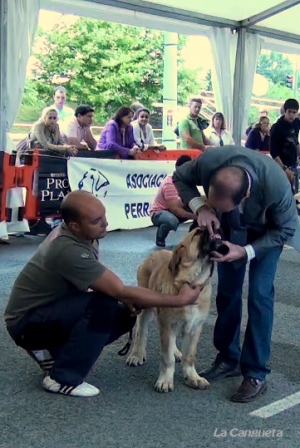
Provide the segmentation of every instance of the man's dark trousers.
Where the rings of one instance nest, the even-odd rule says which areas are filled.
[[[48,349],[54,358],[54,364],[50,372],[50,377],[62,385],[76,386],[82,382],[100,355],[104,347],[132,329],[135,323],[136,318],[131,316],[128,308],[110,297],[99,293],[91,292],[84,292],[61,299],[54,303],[35,309],[27,314],[17,326],[8,328],[9,333],[18,345],[28,350]]]
[[[246,268],[246,263],[236,269],[232,263],[218,263],[218,291],[216,302],[218,315],[214,331],[214,344],[219,353],[217,357],[217,362],[224,361],[234,366],[240,363],[242,375],[246,378],[255,378],[264,381],[266,374],[271,371],[268,367],[273,321],[274,297],[274,280],[278,261],[283,247],[277,247],[270,250],[262,258],[250,260],[249,273],[248,312],[248,319],[243,346],[240,351],[240,329],[242,314],[242,292]]]

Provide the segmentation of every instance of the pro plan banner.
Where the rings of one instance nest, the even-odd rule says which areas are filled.
[[[82,189],[90,192],[100,199],[106,208],[108,224],[108,230],[142,228],[152,225],[149,214],[150,205],[154,198],[160,185],[167,175],[172,174],[175,168],[175,161],[161,161],[147,160],[148,161],[130,160],[91,159],[77,158],[70,158],[68,161],[68,177],[71,190]]]

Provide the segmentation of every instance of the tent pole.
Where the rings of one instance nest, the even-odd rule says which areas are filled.
[[[164,32],[164,59],[163,82],[163,127],[162,142],[168,149],[176,149],[176,136],[173,129],[176,127],[176,123],[175,118],[177,114],[177,54],[178,34],[176,33]]]
[[[244,87],[245,56],[245,52],[246,28],[241,28],[237,30],[238,34],[238,39],[237,44],[234,75],[233,98],[233,137],[236,144],[240,146],[242,136],[243,112],[244,106],[241,102],[241,97],[243,98],[242,92]]]
[[[4,151],[6,147],[6,121],[5,117],[7,94],[6,90],[7,80],[7,16],[8,0],[1,0],[0,3],[0,151]],[[0,165],[0,172],[2,168]]]

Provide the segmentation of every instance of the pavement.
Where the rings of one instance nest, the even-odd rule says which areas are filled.
[[[105,349],[89,375],[88,381],[101,389],[100,396],[88,399],[60,396],[45,392],[42,388],[42,373],[24,351],[16,347],[7,334],[2,319],[0,323],[0,349],[1,353],[0,376],[1,391],[0,412],[0,448],[181,448],[248,447],[299,447],[300,428],[299,424],[300,404],[300,348],[299,325],[300,319],[299,290],[300,254],[287,248],[283,252],[280,260],[275,284],[276,288],[275,320],[272,340],[271,373],[268,378],[268,393],[256,401],[248,404],[231,403],[229,398],[241,382],[241,378],[233,378],[214,383],[209,390],[192,390],[185,386],[179,364],[176,368],[174,393],[161,394],[154,392],[154,384],[158,376],[159,354],[159,342],[155,320],[150,324],[147,363],[138,368],[127,367],[124,358],[116,354],[126,341],[126,336]],[[126,284],[136,285],[136,270],[141,261],[154,249],[155,228],[148,228],[139,230],[110,232],[101,243],[101,261],[119,275]],[[36,249],[42,238],[27,236],[21,238],[12,237],[9,245],[0,245],[1,268],[0,275],[0,311],[2,315],[12,285],[18,273]],[[210,365],[216,355],[212,340],[216,313],[214,301],[198,347],[197,362],[198,372]],[[273,416],[265,418],[250,413],[287,397],[288,399],[272,407]],[[178,243],[188,229],[183,225],[167,239],[170,246]],[[213,298],[216,291],[216,274],[213,278]],[[243,331],[245,327],[246,305],[244,301]]]

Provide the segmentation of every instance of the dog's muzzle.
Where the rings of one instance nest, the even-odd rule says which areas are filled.
[[[227,255],[229,251],[229,247],[220,239],[213,239],[215,240],[211,240],[209,244],[209,253],[216,252],[222,255]]]

